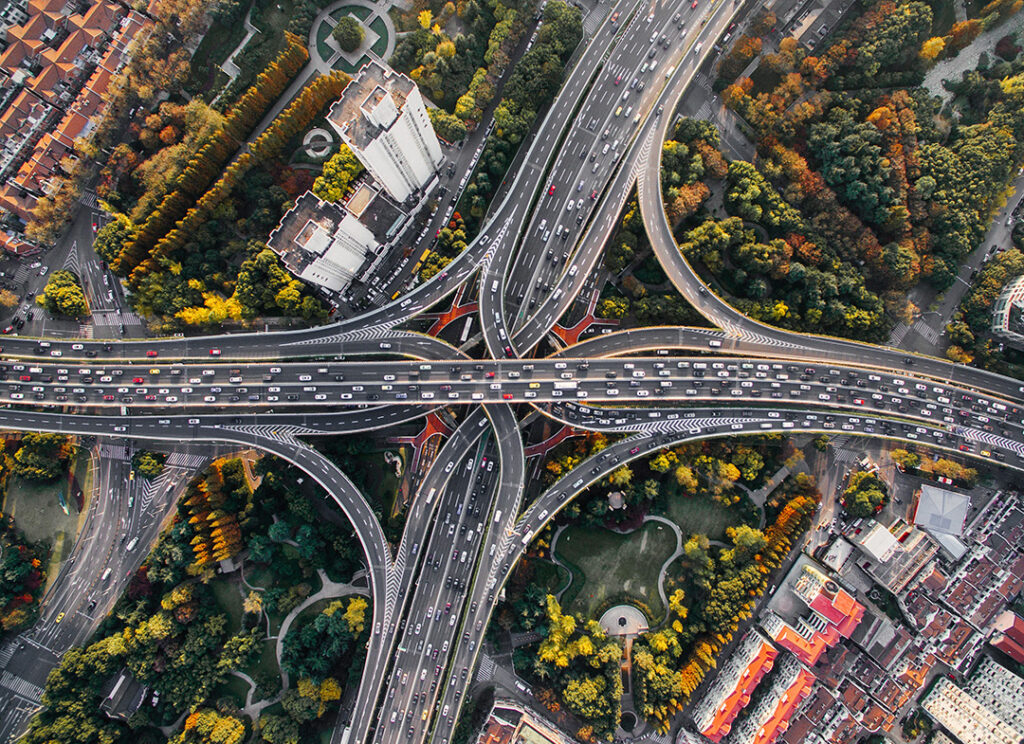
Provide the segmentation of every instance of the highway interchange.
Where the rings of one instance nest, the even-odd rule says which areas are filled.
[[[126,440],[221,442],[257,447],[292,462],[316,480],[351,520],[366,554],[373,601],[373,625],[358,698],[336,742],[449,741],[490,614],[503,583],[530,541],[572,497],[626,462],[680,441],[771,432],[839,432],[915,442],[1024,470],[1024,396],[1020,382],[941,360],[848,341],[794,334],[750,321],[715,296],[690,269],[675,246],[661,204],[658,154],[676,105],[713,42],[750,9],[723,2],[634,3],[620,0],[584,47],[515,174],[512,186],[471,245],[444,272],[393,302],[352,319],[304,331],[123,341],[5,338],[0,376],[1,426],[13,430],[53,431]],[[604,334],[545,358],[526,358],[573,302],[596,265],[634,182],[639,188],[641,211],[657,255],[679,292],[721,329],[651,328]],[[375,430],[420,417],[438,406],[456,406],[462,421],[422,479],[399,546],[390,547],[368,504],[346,475],[303,440],[308,437]],[[525,456],[514,406],[523,406],[578,428],[627,434],[558,480],[532,504],[523,503]],[[475,278],[489,359],[472,359],[440,340],[398,328]]]

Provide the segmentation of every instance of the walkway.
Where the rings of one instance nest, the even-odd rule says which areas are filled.
[[[940,97],[945,104],[953,95],[942,86],[942,80],[947,79],[959,82],[963,73],[975,69],[982,52],[989,53],[990,59],[994,56],[991,53],[998,39],[1015,32],[1019,32],[1024,26],[1024,13],[1018,12],[1006,21],[981,34],[970,44],[962,50],[953,58],[941,61],[929,70],[922,83],[922,87],[927,88],[931,94]]]
[[[251,22],[251,18],[252,4],[247,11],[243,22],[246,30],[246,35],[238,45],[221,65],[221,69],[229,76],[231,83],[237,78],[241,71],[235,61],[235,57],[244,49],[251,39],[259,30]],[[221,90],[228,88],[226,84]]]
[[[321,568],[317,572],[322,582],[322,589],[306,598],[287,615],[282,622],[276,638],[276,654],[279,665],[282,657],[284,639],[287,635],[290,626],[302,611],[321,599],[333,599],[354,594],[369,596],[368,588],[348,583],[338,583],[331,580]],[[277,701],[278,695],[272,700],[259,702],[253,705],[251,701],[251,689],[244,712],[256,720],[259,712],[262,708]],[[287,672],[281,668],[282,692],[288,688],[289,681]],[[250,708],[255,709],[255,716],[250,712]]]
[[[311,63],[323,74],[330,72],[342,59],[350,69],[358,69],[368,58],[384,62],[390,58],[396,45],[397,32],[388,13],[391,3],[378,5],[368,0],[338,0],[319,12],[312,23],[308,43]],[[320,25],[328,22],[332,30],[337,21],[330,15],[339,9],[351,6],[362,7],[370,11],[366,18],[358,20],[367,33],[361,46],[352,53],[343,52],[331,35],[327,35],[324,43],[334,52],[327,60],[322,55],[318,41]],[[371,24],[378,19],[386,26],[387,45],[382,55],[375,54],[371,48],[378,41],[379,35],[371,29]]]

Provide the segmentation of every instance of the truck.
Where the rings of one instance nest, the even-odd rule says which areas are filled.
[[[575,390],[578,385],[577,381],[573,380],[560,380],[554,382],[554,388],[561,390]]]

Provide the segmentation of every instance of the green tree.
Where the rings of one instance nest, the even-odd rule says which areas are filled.
[[[113,219],[97,231],[94,242],[94,248],[97,254],[109,264],[117,259],[125,245],[132,240],[136,227],[126,215],[117,213]]]
[[[166,459],[166,454],[147,451],[139,451],[133,457],[133,466],[140,475],[148,479],[153,479],[157,477],[162,473]]]
[[[891,452],[891,459],[903,469],[915,469],[921,464],[920,456],[916,453],[908,451],[904,449],[896,449]]]
[[[60,434],[34,433],[25,433],[22,438],[20,446],[13,456],[12,471],[16,474],[29,479],[45,481],[52,480],[66,472],[68,462],[73,452],[73,448],[68,437]]]
[[[362,26],[356,19],[349,15],[341,17],[331,33],[343,51],[348,52],[354,52],[362,44],[365,34]]]
[[[38,303],[52,313],[57,313],[74,318],[81,317],[89,313],[83,290],[77,278],[72,272],[64,270],[55,272],[51,275],[43,291],[42,295],[37,298]]]
[[[847,513],[856,517],[864,517],[871,516],[886,503],[887,499],[886,487],[883,481],[874,473],[866,471],[858,471],[851,474],[848,484],[843,494],[842,504]]]
[[[450,143],[455,143],[460,141],[467,135],[467,128],[465,123],[462,119],[439,108],[430,106],[427,110],[429,118],[438,137]]]
[[[338,202],[345,196],[352,182],[364,172],[364,165],[356,158],[347,145],[342,144],[339,150],[324,166],[321,174],[314,182],[312,192],[325,201]]]

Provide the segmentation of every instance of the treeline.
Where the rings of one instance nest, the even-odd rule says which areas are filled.
[[[584,620],[581,616],[563,613],[555,596],[546,595],[547,619],[546,636],[539,646],[533,671],[551,689],[538,691],[538,699],[552,710],[559,710],[563,703],[567,710],[585,722],[575,735],[582,741],[612,741],[621,717],[622,678],[620,667],[622,648],[617,641],[610,639],[596,620]]]
[[[538,113],[553,100],[563,80],[565,66],[582,37],[582,17],[580,9],[557,0],[545,4],[543,20],[533,47],[519,60],[503,90],[503,97],[495,112],[495,129],[485,146],[473,178],[467,186],[461,201],[463,215],[473,219],[470,231],[474,233],[523,138],[534,124]]]
[[[111,263],[111,268],[117,273],[127,276],[141,263],[147,259],[158,242],[167,235],[193,202],[207,190],[227,160],[238,148],[268,109],[283,92],[293,77],[308,62],[308,52],[299,38],[289,34],[287,47],[268,67],[224,119],[223,126],[213,133],[210,139],[199,148],[177,180],[173,189],[165,195],[157,207],[145,220]]]
[[[39,600],[45,587],[46,573],[46,562],[49,556],[49,551],[46,545],[40,542],[30,542],[16,525],[13,515],[0,513],[0,612],[0,637],[27,627],[35,618]],[[5,488],[9,471],[5,466],[1,477]]]
[[[35,744],[57,741],[158,742],[166,740],[153,726],[168,725],[189,713],[173,742],[244,741],[253,733],[269,744],[315,737],[316,722],[340,699],[341,685],[333,675],[358,676],[367,600],[354,597],[345,607],[329,606],[318,619],[294,626],[286,639],[288,669],[299,678],[279,697],[280,677],[260,673],[258,660],[266,645],[263,630],[269,613],[286,614],[307,596],[318,569],[339,581],[347,580],[359,565],[360,549],[352,531],[322,517],[296,484],[296,470],[266,456],[253,466],[261,485],[250,491],[241,459],[218,459],[191,485],[171,523],[87,648],[69,650],[47,679],[42,709],[32,721],[25,741]],[[252,590],[242,603],[241,622],[230,620],[210,584],[218,579],[212,562],[237,555],[245,547],[247,577],[260,575],[269,588]],[[124,669],[159,694],[159,704],[142,706],[127,723],[106,717],[99,706],[105,686]],[[244,669],[257,680],[254,699],[279,698],[281,704],[263,714],[257,726],[251,726],[234,705],[214,697],[234,671]],[[296,652],[315,645],[317,654]]]
[[[763,56],[755,76],[739,79],[723,91],[724,102],[742,116],[753,130],[760,155],[758,170],[783,198],[805,216],[801,240],[812,245],[821,260],[803,262],[827,272],[842,272],[844,282],[857,275],[864,277],[858,308],[874,315],[881,300],[892,319],[908,320],[915,309],[905,301],[905,290],[924,278],[940,291],[952,285],[965,256],[980,243],[993,210],[1012,175],[1024,159],[1024,94],[1018,81],[1022,66],[1017,60],[993,66],[983,94],[958,98],[952,105],[972,126],[958,126],[918,84],[945,42],[929,37],[934,21],[931,8],[923,2],[885,0],[872,4],[846,24],[818,54],[808,54],[793,38],[781,41],[778,53]],[[999,1],[988,4],[985,19],[954,25],[949,44],[960,49],[977,31],[995,25],[1014,5]],[[865,291],[877,298],[867,307]],[[861,322],[849,324],[853,336]]]
[[[781,564],[796,540],[807,528],[820,500],[813,477],[799,473],[791,478],[790,498],[765,532],[745,525],[728,530],[730,547],[712,547],[706,537],[694,534],[686,543],[679,567],[683,573],[668,579],[666,590],[669,594],[669,619],[660,630],[643,634],[635,641],[632,653],[634,697],[637,712],[662,732],[667,732],[673,719],[709,671],[717,665],[717,656],[731,641],[741,622],[751,616],[755,603],[766,588],[771,572]]]

